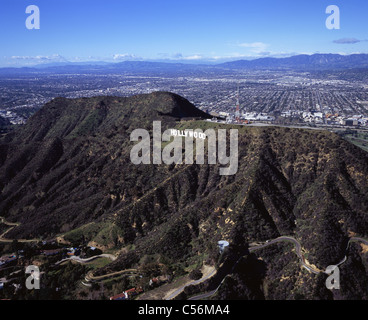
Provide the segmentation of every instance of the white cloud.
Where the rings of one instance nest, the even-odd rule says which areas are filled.
[[[334,40],[333,43],[340,44],[355,44],[363,41],[365,40],[361,40],[354,38],[339,38],[341,39]]]
[[[201,55],[195,54],[197,55],[185,56],[181,58],[184,60],[199,60],[203,59],[203,56]]]
[[[8,57],[4,57],[2,64],[7,66],[10,67],[14,67],[25,66],[30,67],[38,65],[46,64],[51,63],[63,63],[63,62],[67,63],[68,61],[67,59],[62,56],[58,54],[55,54],[51,55],[43,55],[29,56],[23,55],[25,56],[16,55]]]
[[[188,61],[201,60],[205,58],[203,55],[199,54],[184,55],[181,53],[170,54],[168,53],[159,53],[158,55],[160,59],[173,60],[184,60]]]
[[[65,58],[58,54],[53,54],[55,55],[44,56],[40,55],[34,56],[12,56],[11,58],[12,60],[16,60],[32,62],[40,63],[47,62],[63,62],[67,61]]]
[[[257,53],[265,51],[269,46],[269,45],[262,42],[255,42],[251,43],[239,43],[238,46],[243,48],[247,48],[250,49],[251,52]]]
[[[116,61],[121,61],[142,60],[142,58],[133,54],[128,54],[124,53],[126,54],[115,54],[113,55],[113,59]]]

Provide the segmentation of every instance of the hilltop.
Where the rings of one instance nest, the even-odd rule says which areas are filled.
[[[225,239],[231,243],[231,252],[245,252],[250,242],[268,240],[283,235],[291,235],[299,240],[310,262],[323,269],[345,257],[347,241],[351,235],[367,236],[368,224],[368,154],[331,132],[271,127],[239,127],[239,172],[232,176],[219,176],[218,165],[132,165],[129,157],[132,144],[129,140],[130,133],[139,127],[152,131],[152,120],[161,120],[163,128],[189,129],[230,128],[230,126],[200,121],[209,117],[182,97],[166,92],[160,92],[127,98],[115,97],[102,97],[75,99],[58,98],[45,105],[23,126],[0,139],[0,212],[7,220],[21,223],[7,234],[7,238],[52,238],[60,235],[72,243],[92,243],[102,248],[124,248],[121,257],[99,273],[133,267],[145,256],[158,256],[172,266],[190,265],[199,261],[215,264],[218,260],[217,240]]]

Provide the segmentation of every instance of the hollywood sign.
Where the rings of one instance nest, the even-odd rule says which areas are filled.
[[[229,135],[226,129],[207,129],[204,133],[202,129],[190,130],[182,130],[170,129],[166,130],[162,133],[160,121],[153,121],[153,135],[152,140],[149,132],[144,129],[136,129],[130,134],[130,142],[138,142],[131,148],[130,157],[132,163],[137,165],[142,164],[185,164],[189,165],[196,164],[204,164],[207,158],[207,163],[213,165],[220,164],[229,167],[220,167],[219,172],[220,175],[233,175],[237,173],[238,169],[238,129],[230,129]],[[205,157],[205,142],[207,142],[207,157]],[[229,146],[227,146],[227,136],[229,136]],[[162,142],[166,144],[162,148]],[[183,150],[183,143],[184,145],[184,153]]]

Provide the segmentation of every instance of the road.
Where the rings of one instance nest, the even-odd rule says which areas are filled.
[[[72,256],[61,260],[55,263],[55,265],[58,265],[64,262],[69,261],[74,261],[83,264],[83,263],[87,263],[96,259],[101,258],[108,258],[114,261],[117,259],[114,255],[108,254],[100,254],[102,255],[97,255],[89,258],[83,259],[77,256]]]
[[[303,254],[301,245],[295,238],[288,236],[283,236],[270,240],[262,244],[252,246],[249,248],[249,252],[253,252],[267,247],[276,243],[288,241],[294,244],[296,251],[295,251],[299,259],[302,266],[309,271],[315,274],[326,273],[306,263],[306,260]],[[182,292],[187,286],[196,285],[207,280],[211,277],[216,274],[216,269],[213,269],[210,273],[198,280],[193,281],[179,288],[169,295],[165,300],[171,300]],[[86,281],[98,281],[107,278],[127,273],[132,274],[132,273],[136,274],[137,270],[135,269],[128,269],[99,276],[95,276],[91,273],[85,276]],[[72,260],[81,263],[87,263],[95,259],[104,257],[113,260],[111,261],[117,260],[115,256],[108,254],[101,254],[103,255],[95,256],[90,258],[84,259],[74,256],[62,260],[54,264],[57,265],[63,263],[63,262]],[[0,217],[0,222],[11,227],[0,235],[0,243],[10,243],[14,240],[4,238],[5,234],[17,226],[19,226],[19,223],[11,223],[6,221],[4,217]],[[189,298],[189,300],[198,300],[208,298],[216,293],[228,275],[226,275],[223,279],[220,284],[215,290]],[[351,242],[361,242],[368,246],[368,240],[360,237],[351,237],[349,240],[346,250],[347,251]],[[23,243],[40,241],[40,239],[33,239],[29,240],[23,239],[17,239],[17,241]],[[348,260],[346,254],[342,261],[335,265],[339,266]],[[233,265],[232,272],[241,259],[242,257]]]
[[[216,274],[216,270],[214,267],[213,270],[209,273],[198,280],[194,280],[188,283],[177,289],[173,292],[167,297],[166,296],[165,300],[171,300],[177,296],[182,292],[184,291],[185,287],[192,285],[196,285],[201,283],[205,281],[211,277]]]
[[[249,248],[249,252],[251,253],[257,250],[258,250],[262,249],[279,242],[283,242],[287,241],[291,242],[295,245],[296,249],[296,253],[300,260],[302,265],[308,270],[316,274],[320,273],[320,271],[312,268],[312,267],[306,264],[305,259],[301,251],[301,247],[302,248],[300,244],[295,238],[286,236],[284,236],[277,238],[266,242],[266,243],[258,245],[253,246]],[[205,299],[215,294],[219,289],[228,275],[226,275],[216,289],[209,292],[205,293],[189,298],[188,300],[198,300]],[[236,263],[234,265],[230,273],[234,270],[236,266],[240,261],[242,258],[241,256]]]
[[[315,274],[319,274],[321,271],[307,264],[304,256],[302,253],[302,249],[301,245],[295,238],[286,236],[281,236],[281,237],[271,240],[261,245],[250,247],[248,251],[253,252],[257,250],[262,249],[268,246],[279,242],[283,242],[286,241],[291,242],[295,245],[296,251],[296,253],[299,259],[300,259],[301,265],[309,271]]]
[[[93,273],[91,272],[86,275],[85,279],[87,282],[94,281],[100,281],[108,278],[113,277],[120,275],[126,274],[131,275],[138,275],[138,270],[136,269],[126,269],[124,270],[98,276],[93,276]]]
[[[322,272],[328,274],[324,271],[319,270],[307,264],[303,254],[301,250],[302,249],[301,245],[295,238],[286,236],[281,236],[281,237],[268,241],[263,244],[253,246],[249,248],[249,252],[253,252],[265,248],[270,245],[280,242],[287,241],[292,242],[295,246],[297,255],[300,260],[302,266],[314,274],[318,274]],[[208,298],[212,296],[217,292],[228,275],[226,275],[216,289],[209,292],[203,293],[190,298],[187,300],[199,300]],[[349,239],[349,241],[346,250],[347,251],[351,242],[361,242],[368,245],[368,240],[358,237],[353,237]],[[345,255],[344,259],[335,266],[338,266],[344,263],[347,259],[347,255]],[[233,265],[232,271],[238,263],[242,257]]]
[[[11,223],[6,221],[4,217],[0,217],[0,222],[6,225],[10,226],[10,228],[8,229],[0,235],[0,243],[11,243],[15,240],[11,239],[8,239],[4,238],[6,234],[12,230],[14,228],[20,225],[19,223]],[[26,243],[42,241],[39,239],[29,239],[31,240],[23,239],[15,239],[20,243]]]

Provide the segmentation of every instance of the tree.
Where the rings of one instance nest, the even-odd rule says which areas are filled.
[[[18,241],[19,240],[14,239],[12,243],[12,247],[11,245],[12,251],[16,253],[16,255],[18,255],[18,251],[20,247],[20,245]]]
[[[146,277],[151,278],[159,276],[161,273],[161,269],[159,264],[155,262],[146,264],[140,266],[139,270],[142,275]]]
[[[203,275],[201,271],[199,270],[201,269],[196,268],[198,269],[195,269],[191,272],[189,276],[190,278],[190,279],[194,280],[198,280],[202,278]]]

